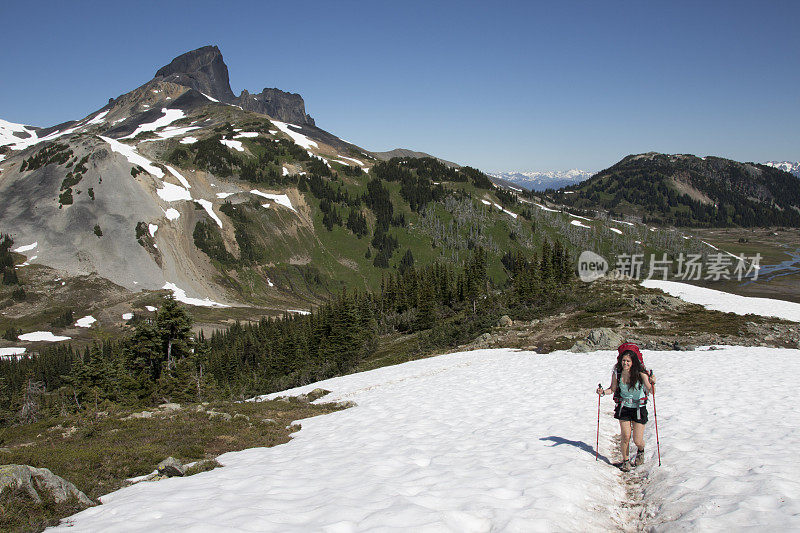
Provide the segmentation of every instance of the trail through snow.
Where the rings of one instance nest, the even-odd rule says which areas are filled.
[[[624,477],[610,463],[619,426],[612,416],[613,402],[603,397],[600,424],[600,461],[595,462],[596,383],[608,384],[615,352],[541,354],[503,349],[455,353],[323,381],[286,392],[294,395],[319,387],[334,391],[323,400],[351,400],[358,405],[343,411],[302,421],[302,428],[288,444],[225,454],[218,459],[225,467],[190,477],[134,485],[102,497],[103,504],[71,517],[65,531],[223,530],[299,532],[314,531],[435,531],[439,532],[636,530],[640,526],[662,530],[783,530],[800,528],[800,464],[792,454],[800,443],[800,412],[792,403],[794,377],[800,370],[800,350],[728,347],[713,351],[645,352],[645,361],[659,376],[657,396],[663,466],[657,467],[652,410],[646,432],[646,464],[636,470],[645,500],[631,503]],[[708,387],[697,386],[697,375],[714,376],[725,372]],[[770,390],[770,403],[781,409],[764,409],[763,390]],[[755,428],[770,427],[769,447]],[[782,372],[760,372],[765,360]]]

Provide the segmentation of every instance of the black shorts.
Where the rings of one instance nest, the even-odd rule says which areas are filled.
[[[619,406],[615,406],[614,417],[615,418],[622,421],[630,421],[642,424],[646,424],[648,420],[648,415],[646,407],[644,406],[637,408],[622,407],[620,412]]]

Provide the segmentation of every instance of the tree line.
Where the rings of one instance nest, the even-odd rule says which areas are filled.
[[[459,267],[439,262],[417,268],[409,251],[404,256],[399,270],[384,274],[378,291],[344,291],[307,315],[289,314],[252,323],[237,322],[225,331],[193,335],[191,319],[185,309],[171,297],[165,297],[153,318],[134,318],[132,334],[118,341],[108,341],[78,350],[70,345],[47,348],[30,357],[0,361],[0,426],[34,420],[42,413],[71,411],[110,405],[143,406],[169,401],[188,402],[244,398],[285,389],[351,372],[375,352],[381,334],[429,331],[420,342],[430,350],[467,342],[496,324],[498,310],[537,308],[568,293],[574,276],[564,248],[559,242],[543,245],[540,253],[527,257],[520,253],[505,256],[503,262],[511,281],[503,287],[494,287],[487,274],[487,255],[480,247]]]

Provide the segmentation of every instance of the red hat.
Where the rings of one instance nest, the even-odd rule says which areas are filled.
[[[618,347],[618,353],[620,356],[626,351],[630,351],[636,354],[641,364],[643,365],[643,357],[638,346],[633,343],[624,343]]]

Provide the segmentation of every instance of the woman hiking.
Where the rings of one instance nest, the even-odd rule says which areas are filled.
[[[617,404],[613,417],[619,420],[621,433],[620,445],[622,457],[621,470],[628,472],[632,466],[638,466],[643,463],[645,447],[644,438],[644,427],[648,420],[646,405],[648,393],[652,393],[655,377],[648,374],[644,365],[642,355],[637,345],[632,343],[624,343],[618,349],[618,357],[615,365],[610,388],[606,389],[599,386],[597,390],[597,395],[604,396],[608,393],[612,393]],[[635,458],[629,460],[629,444],[632,433],[637,452]]]

